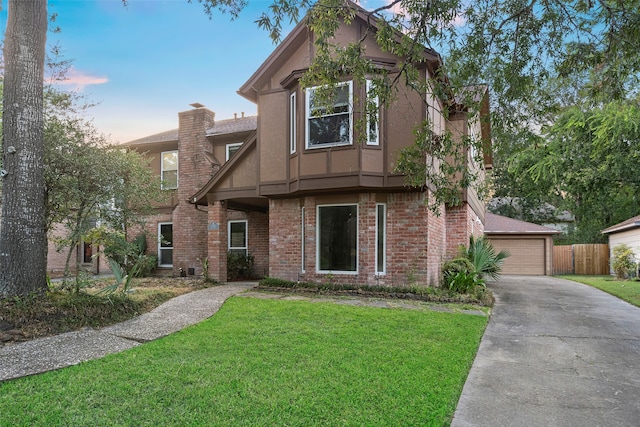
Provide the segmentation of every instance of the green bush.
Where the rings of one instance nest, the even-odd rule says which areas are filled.
[[[461,293],[465,294],[473,292],[477,286],[484,287],[484,282],[480,274],[477,272],[475,267],[467,257],[459,257],[446,262],[442,267],[443,287],[457,293]]]
[[[637,265],[635,259],[635,253],[627,244],[618,244],[613,249],[613,254],[612,267],[615,273],[617,279],[621,280],[631,276],[631,273],[635,271]]]
[[[227,275],[229,280],[240,278],[248,278],[252,276],[253,270],[254,259],[253,255],[229,251],[227,257]]]

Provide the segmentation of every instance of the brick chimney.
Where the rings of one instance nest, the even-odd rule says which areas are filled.
[[[173,212],[173,238],[174,242],[173,261],[174,274],[179,275],[181,268],[184,273],[202,274],[201,260],[207,259],[207,207],[193,205],[187,200],[205,185],[212,175],[211,164],[204,153],[211,150],[209,142],[206,137],[206,131],[214,126],[215,114],[200,104],[190,104],[196,108],[179,113],[178,150],[178,204]]]

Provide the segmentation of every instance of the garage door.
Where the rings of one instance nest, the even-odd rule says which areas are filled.
[[[490,240],[496,251],[505,250],[509,252],[510,256],[506,258],[503,265],[502,274],[531,275],[545,275],[545,239],[497,239],[491,238]]]

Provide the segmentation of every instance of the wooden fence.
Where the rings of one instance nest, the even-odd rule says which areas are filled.
[[[566,246],[554,246],[553,253],[553,274],[603,275],[610,275],[609,254],[609,248],[607,244],[577,244]]]

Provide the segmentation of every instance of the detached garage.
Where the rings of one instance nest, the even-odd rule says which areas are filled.
[[[543,226],[498,215],[487,213],[485,217],[485,234],[497,251],[504,250],[509,252],[510,256],[506,258],[503,265],[502,274],[525,275],[553,275],[553,235],[561,232]]]

